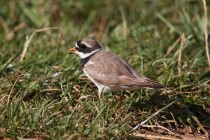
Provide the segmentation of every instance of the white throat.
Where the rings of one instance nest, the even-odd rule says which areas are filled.
[[[82,59],[86,58],[95,53],[99,51],[100,50],[102,49],[96,49],[98,50],[93,51],[90,53],[86,53],[86,54],[78,51],[74,52],[78,55],[80,55],[78,56]]]

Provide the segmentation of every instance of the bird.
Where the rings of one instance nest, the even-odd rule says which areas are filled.
[[[125,60],[119,56],[109,51],[104,50],[98,42],[90,38],[85,38],[80,40],[76,42],[74,47],[69,50],[70,55],[71,54],[77,54],[80,58],[80,66],[83,71],[88,78],[95,84],[98,89],[98,95],[100,99],[102,93],[103,94],[109,92],[115,91],[132,90],[130,91],[137,90],[143,88],[147,88],[160,89],[164,87],[163,85],[144,76],[139,73]]]

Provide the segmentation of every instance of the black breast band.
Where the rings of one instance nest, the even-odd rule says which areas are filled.
[[[88,62],[91,56],[93,56],[95,53],[91,54],[91,55],[85,58],[80,60],[80,66],[83,69],[85,64]],[[96,52],[97,53],[97,52]]]

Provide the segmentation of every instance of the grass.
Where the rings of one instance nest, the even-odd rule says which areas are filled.
[[[208,138],[210,131],[210,88],[209,84],[210,70],[208,65],[206,39],[206,30],[209,24],[202,1],[195,0],[191,1],[183,0],[169,1],[165,0],[157,1],[138,0],[130,1],[112,0],[100,1],[93,0],[87,1],[46,1],[42,0],[34,1],[11,1],[1,0],[0,23],[0,121],[0,138],[8,138],[15,139],[28,138],[51,139],[113,139],[138,138],[145,134],[159,138],[167,137],[188,139],[191,135],[195,138]],[[84,75],[79,66],[79,60],[77,56],[67,54],[67,50],[71,48],[76,41],[87,36],[95,39],[107,50],[114,52],[127,60],[140,73],[165,85],[174,91],[161,93],[154,90],[144,89],[133,92],[123,92],[125,102],[120,106],[119,97],[120,93],[107,93],[100,102],[97,96],[97,89]],[[29,37],[40,28],[46,31],[37,32],[29,42],[25,54],[21,57],[24,45]],[[139,128],[133,129],[157,111],[157,115]],[[160,110],[176,100],[179,100],[167,108]],[[207,2],[207,15],[209,15],[209,3]],[[55,30],[49,29],[49,27],[59,27]],[[135,130],[129,135],[127,134],[132,130]]]

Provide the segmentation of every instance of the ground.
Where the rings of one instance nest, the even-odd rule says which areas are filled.
[[[25,0],[19,1],[12,1],[2,0],[0,14],[0,138],[5,140],[26,138],[41,139],[209,139],[210,129],[210,69],[208,32],[209,26],[209,2],[204,0],[178,0],[174,1],[162,0],[157,1],[149,0],[115,0],[99,1],[95,0],[47,1],[42,0],[32,1]],[[73,47],[76,41],[86,37],[90,37],[98,41],[105,50],[111,51],[124,58],[140,73],[166,86],[167,90],[161,90],[144,89],[133,91],[106,93],[100,101],[97,96],[97,89],[94,85],[83,73],[79,66],[79,57],[68,54],[68,50]],[[123,103],[120,102],[120,95],[124,98]]]

